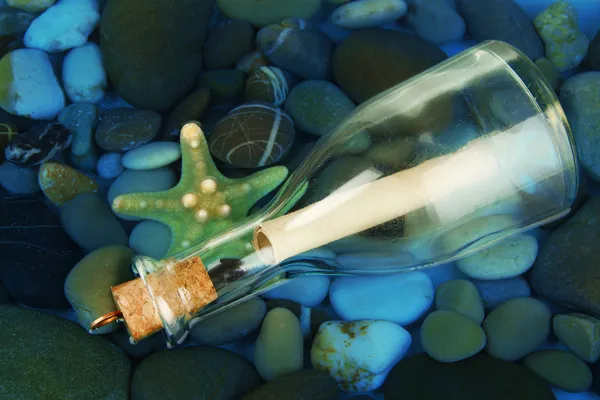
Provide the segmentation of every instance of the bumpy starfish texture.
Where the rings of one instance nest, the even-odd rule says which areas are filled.
[[[176,186],[166,191],[147,193],[134,193],[121,195],[114,199],[112,207],[115,212],[131,216],[153,220],[166,224],[172,231],[172,241],[166,256],[169,257],[204,239],[220,232],[246,217],[250,209],[256,202],[274,189],[285,180],[288,174],[287,168],[280,166],[268,168],[242,179],[231,179],[222,175],[215,165],[210,155],[205,137],[198,124],[188,123],[181,130],[180,139],[182,151],[182,172],[180,181]]]

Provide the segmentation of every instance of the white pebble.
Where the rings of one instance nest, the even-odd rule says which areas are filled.
[[[108,179],[112,179],[117,177],[123,173],[124,168],[121,162],[122,155],[119,153],[105,153],[99,158],[96,169],[99,175],[103,178]]]
[[[268,299],[285,299],[294,301],[308,307],[314,307],[321,303],[327,296],[330,284],[329,278],[325,276],[306,276],[291,279],[290,281],[281,285],[262,294],[262,297]]]
[[[24,37],[24,43],[26,47],[34,48],[50,52],[59,52],[83,45],[87,42],[89,36],[97,26],[100,18],[98,7],[97,0],[61,0],[57,3],[48,9],[32,22]]]
[[[82,46],[72,49],[65,58],[63,64],[62,77],[65,90],[69,98],[73,102],[77,102],[96,103],[102,99],[107,85],[107,80],[100,49],[95,43],[88,43]]]
[[[400,18],[407,12],[407,6],[405,2],[401,0],[358,0],[341,6],[334,11],[331,18],[332,22],[343,28],[352,29],[357,29],[383,26]]]
[[[345,320],[379,319],[393,322],[403,326],[418,320],[431,306],[434,298],[434,288],[431,280],[424,272],[412,272],[387,276],[342,277],[334,280],[330,288],[330,300],[335,311]]]

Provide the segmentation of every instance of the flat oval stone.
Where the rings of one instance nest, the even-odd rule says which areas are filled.
[[[62,205],[66,202],[71,200],[81,193],[98,193],[98,184],[92,179],[72,168],[66,165],[52,162],[46,162],[40,168],[38,178],[40,187],[48,199],[58,206]]]
[[[95,133],[95,141],[103,150],[111,152],[121,152],[133,149],[142,145],[150,141],[156,137],[161,125],[161,115],[152,111],[142,110],[138,110],[127,108],[118,108],[107,111],[102,117]]]
[[[147,170],[159,168],[166,166],[178,160],[181,156],[181,148],[178,143],[170,142],[152,142],[133,149],[123,155],[122,161],[123,167],[134,170]]]
[[[210,70],[215,69],[221,69],[233,67],[243,54],[250,50],[255,33],[252,27],[249,23],[238,20],[226,20],[217,25],[210,31],[207,39],[204,44],[203,50],[205,67]]]
[[[124,168],[121,162],[122,158],[122,154],[120,153],[108,152],[110,153],[105,153],[98,159],[96,169],[99,175],[103,178],[108,179],[112,179],[117,177],[123,173]]]
[[[442,45],[462,39],[465,34],[466,28],[465,22],[458,12],[454,8],[448,0],[422,0],[417,2],[412,2],[407,14],[406,19],[409,24],[421,38],[431,43]]]
[[[569,352],[561,350],[543,350],[527,355],[524,360],[524,364],[530,369],[552,384],[562,389],[572,393],[578,393],[586,391],[591,387],[592,381],[592,373],[586,363],[573,354]]]
[[[341,6],[333,12],[331,19],[333,23],[343,28],[350,29],[357,29],[377,27],[385,25],[401,18],[407,12],[407,4],[401,0],[358,0]]]
[[[286,399],[292,394],[298,399],[338,400],[340,392],[336,381],[326,372],[318,370],[302,370],[278,378],[268,383],[261,386],[244,396],[241,400]]]
[[[162,259],[166,254],[171,243],[172,235],[170,228],[164,224],[153,220],[144,220],[135,226],[130,235],[129,240],[129,247],[134,250],[137,254],[143,255],[157,259]]]
[[[256,26],[264,26],[270,24],[278,23],[287,18],[311,18],[319,9],[321,5],[321,0],[290,0],[283,2],[276,0],[217,0],[217,4],[222,11],[230,18],[249,22]]]
[[[484,318],[484,311],[481,299],[476,287],[472,282],[465,280],[453,280],[442,283],[436,290],[436,310],[448,310],[466,316],[480,325]]]
[[[522,277],[517,277],[502,280],[488,281],[474,280],[473,282],[477,288],[485,309],[492,310],[508,300],[521,297],[530,297],[531,293],[531,290],[527,281]]]
[[[600,320],[584,314],[576,313],[574,314],[566,314],[556,315],[553,319],[553,330],[555,334],[572,352],[585,361],[591,363],[596,363],[600,357]]]

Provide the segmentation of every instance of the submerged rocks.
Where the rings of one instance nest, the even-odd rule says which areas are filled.
[[[327,372],[318,370],[303,370],[291,374],[287,374],[261,386],[243,397],[242,400],[290,399],[299,399],[338,400],[340,392],[336,381]]]
[[[122,165],[126,168],[136,170],[149,170],[164,167],[178,160],[181,156],[181,148],[178,143],[170,142],[152,142],[133,149],[123,155],[122,160]]]
[[[527,367],[550,383],[564,390],[574,393],[583,392],[589,389],[592,383],[592,373],[587,365],[575,355],[569,352],[561,350],[545,350],[533,353],[524,358],[524,363]]]
[[[391,23],[400,18],[407,12],[407,4],[402,0],[358,0],[341,6],[334,11],[331,17],[332,22],[338,26],[348,29],[357,29],[379,27]]]
[[[228,20],[222,22],[211,30],[204,44],[203,55],[204,53],[204,64],[207,69],[221,69],[233,67],[243,54],[250,50],[255,33],[251,25],[246,22],[237,20]]]
[[[584,314],[575,313],[573,314],[562,314],[556,315],[553,319],[553,329],[555,334],[572,352],[585,361],[591,363],[597,362],[600,357],[600,320]]]
[[[260,101],[270,103],[279,107],[286,101],[288,94],[292,86],[292,77],[287,73],[276,67],[272,67],[262,66],[251,71],[246,82],[244,97],[245,101]]]
[[[407,21],[421,38],[431,43],[442,45],[462,38],[465,34],[466,26],[464,21],[448,0],[420,0],[413,2],[407,16]]]
[[[142,145],[152,140],[157,135],[161,125],[161,115],[152,111],[124,108],[116,108],[103,114],[95,133],[95,140],[99,147],[106,151],[113,152],[121,152],[133,149]]]
[[[104,97],[104,93],[107,86],[107,80],[103,65],[102,55],[98,46],[94,43],[88,43],[70,51],[66,56],[63,63],[62,75],[65,91],[72,102],[96,103]]]
[[[287,18],[310,18],[317,13],[321,5],[321,0],[288,0],[284,2],[277,0],[217,0],[217,4],[222,11],[230,18],[249,22],[254,25],[261,27],[266,25],[278,23]]]
[[[72,133],[71,153],[77,156],[84,156],[90,152],[93,144],[93,133],[97,124],[98,113],[97,109],[93,104],[81,103],[76,103],[68,106],[61,111],[58,116],[58,122]]]
[[[48,124],[44,123],[39,123],[26,132],[13,137],[4,150],[6,160],[12,164],[31,167],[41,164],[51,159],[59,152],[67,148],[71,142],[72,138],[71,134],[63,125],[52,123]]]

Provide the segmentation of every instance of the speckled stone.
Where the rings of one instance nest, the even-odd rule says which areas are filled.
[[[591,363],[597,362],[600,357],[600,320],[585,314],[576,313],[574,314],[564,314],[556,315],[553,319],[553,329],[555,334],[572,352],[585,361]]]
[[[568,392],[577,393],[586,391],[591,387],[592,381],[592,373],[587,365],[575,355],[569,352],[561,350],[543,350],[527,355],[524,360],[524,365],[552,384]]]
[[[249,75],[245,86],[244,101],[258,101],[270,103],[278,107],[282,105],[286,100],[289,92],[294,83],[292,75],[276,67],[268,66],[265,66],[254,69]]]
[[[102,117],[95,133],[95,140],[99,147],[106,151],[113,152],[123,152],[140,146],[152,140],[157,135],[161,125],[161,115],[152,111],[124,108],[117,108],[106,112]]]
[[[38,180],[40,187],[48,199],[59,206],[72,199],[82,193],[94,193],[98,192],[98,184],[92,179],[72,168],[66,165],[52,162],[48,162],[43,164],[40,168],[38,176]]]
[[[211,30],[205,43],[203,48],[205,68],[210,70],[215,69],[223,69],[233,67],[246,51],[250,50],[255,33],[252,27],[249,23],[238,20],[228,20],[222,22]]]

